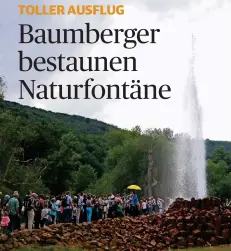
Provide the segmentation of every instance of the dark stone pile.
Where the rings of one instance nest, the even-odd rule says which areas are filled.
[[[207,198],[202,200],[197,200],[193,199],[189,201],[178,199],[171,205],[166,213],[146,216],[142,216],[135,218],[125,217],[121,219],[108,219],[89,224],[85,223],[76,225],[70,224],[59,224],[30,232],[26,230],[14,233],[12,238],[8,238],[5,234],[0,236],[0,250],[6,251],[11,249],[28,245],[49,245],[72,246],[81,247],[90,250],[115,250],[119,251],[132,250],[140,251],[149,250],[167,250],[169,247],[173,249],[201,246],[213,246],[227,244],[231,244],[231,209],[224,206],[218,198]]]

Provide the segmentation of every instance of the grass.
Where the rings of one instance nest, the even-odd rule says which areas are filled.
[[[183,251],[231,251],[231,246],[227,246],[223,247],[218,247],[204,248],[196,248],[186,249]]]
[[[231,251],[231,246],[223,246],[225,247],[221,246],[223,247],[215,247],[205,248],[201,248],[187,249],[183,251]]]
[[[15,251],[87,251],[85,250],[80,248],[62,247],[57,247],[54,246],[50,247],[26,247],[18,249],[12,250]],[[201,248],[187,249],[181,251],[231,251],[231,246],[221,246],[223,247],[217,247],[205,248]]]
[[[17,249],[11,250],[14,251],[86,251],[85,249],[77,248],[78,247],[73,248],[69,247],[59,247],[52,246],[48,247],[25,247]]]

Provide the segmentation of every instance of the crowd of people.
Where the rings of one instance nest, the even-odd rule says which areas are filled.
[[[30,190],[23,200],[17,191],[15,191],[12,196],[7,195],[3,196],[0,191],[1,202],[0,200],[1,210],[1,228],[6,233],[10,233],[21,228],[23,224],[27,229],[31,230],[34,228],[38,229],[51,224],[62,223],[68,223],[72,222],[76,224],[86,222],[96,221],[102,219],[129,216],[136,216],[140,214],[150,214],[156,212],[164,212],[164,200],[157,198],[152,198],[139,200],[135,190],[130,195],[122,196],[119,193],[115,195],[111,192],[109,196],[94,196],[90,194],[85,194],[81,193],[72,197],[69,191],[61,196],[38,195]]]

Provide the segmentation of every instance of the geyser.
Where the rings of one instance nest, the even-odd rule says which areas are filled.
[[[199,103],[195,75],[195,38],[192,34],[192,56],[190,64],[190,68],[191,68],[188,81],[185,88],[183,110],[183,121],[184,129],[186,133],[179,135],[176,140],[176,165],[175,176],[174,193],[173,195],[176,199],[177,197],[188,198],[194,197],[197,198],[202,198],[206,197],[207,193],[206,184],[206,174],[205,143],[203,138],[202,125],[202,110]]]

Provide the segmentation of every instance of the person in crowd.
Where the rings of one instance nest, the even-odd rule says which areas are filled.
[[[63,196],[57,196],[57,198],[47,195],[41,195],[38,197],[36,193],[29,191],[25,198],[23,203],[20,204],[19,199],[19,195],[17,191],[15,191],[11,199],[9,195],[2,196],[2,208],[1,212],[2,218],[2,227],[5,226],[10,232],[19,229],[21,225],[20,218],[27,211],[27,217],[26,228],[30,230],[34,228],[38,229],[45,226],[59,222],[74,222],[72,223],[90,222],[108,218],[123,217],[124,215],[135,216],[139,214],[150,214],[156,211],[155,205],[157,204],[161,214],[164,208],[164,202],[160,197],[155,200],[152,196],[149,199],[143,198],[140,204],[137,194],[134,190],[130,196],[125,195],[122,197],[118,192],[115,197],[111,192],[108,197],[106,195],[96,196],[89,194],[78,194],[75,196],[73,202],[69,191]],[[7,219],[7,212],[9,215],[9,222]]]
[[[90,220],[95,221],[99,220],[100,217],[99,212],[99,203],[97,199],[96,198],[92,200],[92,219]]]
[[[111,192],[108,198],[108,200],[114,200],[115,198],[115,197],[112,192]]]
[[[73,205],[74,203],[77,204],[78,200],[78,196],[74,196],[73,199]]]
[[[83,194],[76,196],[78,197],[77,204],[77,209],[76,222],[77,224],[80,223],[81,212],[83,211]]]
[[[39,197],[39,203],[41,208],[43,208],[44,204],[44,196],[42,193]]]
[[[39,229],[41,218],[40,220],[41,216],[41,210],[40,199],[37,195],[36,193],[36,197],[34,199],[34,225],[35,229]]]
[[[86,205],[87,218],[87,222],[91,222],[92,212],[92,202],[90,194],[89,194],[87,198]]]
[[[1,231],[5,234],[7,234],[11,231],[9,231],[9,227],[10,219],[7,211],[6,210],[2,210],[1,215],[1,227],[3,231]]]
[[[48,205],[48,208],[52,209],[51,208],[51,202],[50,197],[51,196],[47,195],[45,197],[44,203]]]
[[[121,203],[121,202],[119,199],[116,203],[116,217],[122,218],[123,217],[124,217],[123,209]]]
[[[142,212],[143,214],[147,214],[147,201],[144,199],[145,200],[141,201],[141,206]]]
[[[60,223],[61,221],[61,198],[62,197],[58,196],[56,202],[55,202],[57,206],[56,215],[56,223]]]
[[[130,211],[130,200],[128,196],[124,196],[124,201],[123,199],[124,203],[124,206],[125,216],[128,216]]]
[[[5,195],[3,202],[3,207],[6,207],[7,206],[10,199],[10,196],[9,195]]]
[[[75,224],[77,224],[77,203],[73,203],[72,216],[74,225]]]
[[[81,222],[86,222],[87,220],[87,196],[88,195],[84,194],[83,199],[83,208],[82,213]]]
[[[108,212],[108,207],[109,209],[108,205],[108,201],[105,196],[104,198],[103,196],[103,211],[102,218],[105,219],[107,218]]]
[[[80,193],[79,197],[81,201],[83,201],[84,195],[83,193]]]
[[[158,198],[154,198],[152,199],[153,201],[153,209],[155,213],[158,213],[159,212],[159,208],[158,201],[157,203]]]
[[[41,227],[47,226],[49,225],[51,220],[50,215],[50,211],[52,211],[48,208],[48,204],[44,204],[44,207],[41,212]]]
[[[99,213],[98,211],[99,215],[100,216],[98,216],[101,220],[102,218],[104,203],[103,198],[100,196],[98,199],[98,209]]]
[[[138,202],[138,197],[135,190],[134,190],[131,196],[131,205],[132,209],[131,207],[132,216],[137,216],[139,212],[138,211],[138,206],[139,200]]]
[[[114,214],[113,213],[113,208],[115,204],[115,195],[114,197],[113,193],[110,193],[109,197],[108,198],[108,218],[113,218]]]
[[[70,193],[71,192],[67,192],[65,196],[63,197],[62,201],[62,205],[64,209],[63,215],[63,219],[65,223],[71,222],[72,220],[72,199]]]
[[[147,206],[148,210],[148,214],[154,213],[153,212],[153,202],[151,196],[148,200],[148,205]]]
[[[10,227],[11,231],[13,231],[17,229],[20,229],[19,208],[19,203],[18,199],[19,195],[17,191],[14,191],[13,196],[13,197],[9,199],[8,206],[6,207],[8,207],[10,222]]]
[[[35,211],[35,201],[37,197],[37,194],[36,193],[32,193],[29,199],[28,200],[27,214],[28,220],[28,230],[32,230],[34,221]]]
[[[158,198],[157,201],[157,203],[159,210],[160,213],[163,213],[164,209],[164,200],[160,198]]]
[[[92,209],[93,205],[91,196],[92,195],[88,194],[86,203],[87,209],[86,207],[87,215],[87,222],[91,222],[92,214]]]
[[[54,198],[52,198],[51,201],[51,207],[50,214],[52,222],[52,224],[55,224],[57,212],[57,209],[58,207],[56,203],[56,199]]]
[[[23,202],[24,206],[24,214],[25,224],[25,228],[28,228],[28,211],[29,199],[30,199],[32,195],[32,191],[30,190],[29,190],[24,199],[24,204]]]
[[[115,196],[115,201],[120,204],[122,204],[122,199],[119,193]]]

